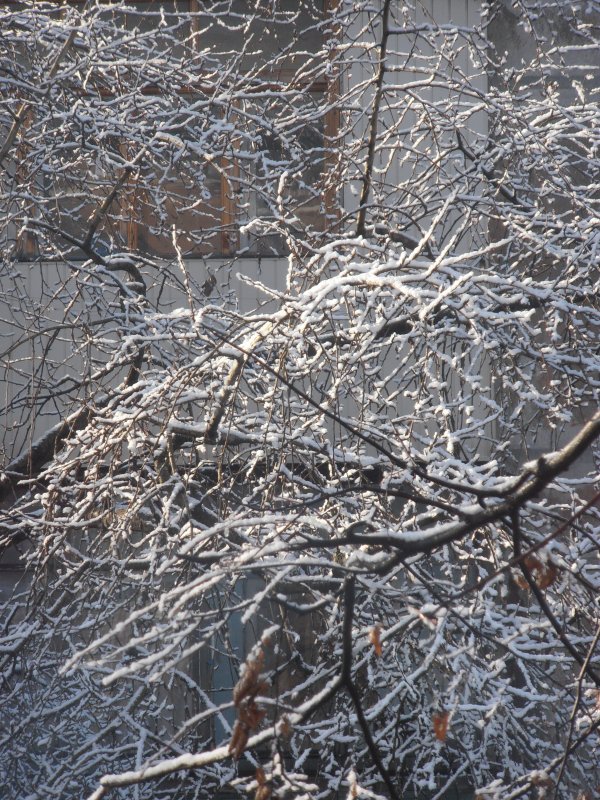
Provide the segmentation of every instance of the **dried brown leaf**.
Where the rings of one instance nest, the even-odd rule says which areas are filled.
[[[233,690],[233,701],[238,713],[238,718],[235,724],[229,746],[229,752],[235,759],[239,759],[246,748],[249,737],[258,727],[263,719],[266,712],[258,707],[255,698],[266,689],[266,683],[263,679],[261,673],[264,663],[264,651],[259,647],[254,656],[248,658],[244,665],[239,679]]]
[[[272,790],[270,784],[266,784],[257,787],[255,794],[255,800],[269,800],[272,795]]]
[[[557,579],[559,575],[559,568],[551,561],[543,561],[533,554],[529,554],[523,560],[523,565],[530,573],[533,580],[540,589],[545,589],[552,585]],[[528,589],[529,585],[526,579],[520,575],[514,575],[514,581],[521,589]]]
[[[260,678],[264,663],[264,652],[260,648],[254,659],[248,659],[244,665],[243,671],[233,690],[233,698],[234,704],[237,708],[247,697],[254,697],[264,689],[265,684]]]
[[[432,716],[432,721],[434,734],[437,740],[443,742],[445,741],[447,734],[449,722],[449,712],[434,712]]]
[[[256,771],[255,777],[258,785],[255,794],[255,800],[269,800],[272,794],[272,789],[270,784],[267,780],[263,768],[259,766]]]
[[[288,717],[284,714],[281,718],[279,722],[278,729],[279,736],[287,739],[291,736],[293,729],[292,725]]]
[[[239,720],[235,724],[228,750],[234,759],[238,760],[245,751],[249,736],[249,732],[245,725]]]
[[[377,624],[369,631],[369,641],[373,646],[375,653],[377,657],[382,657],[383,647],[381,639],[381,626]]]
[[[254,731],[259,725],[265,715],[265,711],[259,708],[255,701],[252,699],[240,706],[238,713],[240,722],[250,731]]]
[[[557,580],[558,576],[558,568],[551,562],[549,562],[543,566],[536,578],[536,582],[541,589],[547,588]]]

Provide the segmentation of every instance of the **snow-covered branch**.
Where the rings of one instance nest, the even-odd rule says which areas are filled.
[[[0,483],[0,775],[17,798],[203,798],[232,793],[257,799],[444,797],[449,790],[487,800],[590,794],[600,782],[597,753],[599,644],[600,244],[598,86],[599,13],[594,3],[346,0],[218,0],[206,3],[6,3],[0,10],[0,233],[0,363],[3,378]]]

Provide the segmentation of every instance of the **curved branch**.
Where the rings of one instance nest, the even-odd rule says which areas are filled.
[[[89,796],[88,800],[99,800],[104,797],[109,790],[138,784],[158,779],[182,770],[191,770],[230,759],[231,755],[228,744],[203,753],[187,753],[138,770],[116,774],[103,776],[100,780],[100,786]],[[297,711],[287,715],[290,726],[297,725],[316,711],[340,690],[342,683],[340,676],[336,676],[316,695],[301,705]],[[277,734],[276,726],[272,726],[249,738],[246,749],[253,749],[275,738]]]

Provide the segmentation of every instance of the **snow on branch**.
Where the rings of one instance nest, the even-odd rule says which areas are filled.
[[[448,3],[221,0],[210,3],[7,3],[0,8],[0,235],[0,410],[0,772],[15,796],[77,798],[254,796],[255,800],[466,795],[493,800],[591,795],[598,783],[599,658],[600,268],[597,95],[598,12],[593,3],[452,0]]]

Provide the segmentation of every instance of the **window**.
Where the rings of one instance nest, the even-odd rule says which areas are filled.
[[[333,118],[324,101],[334,86],[322,53],[326,14],[321,3],[310,0],[172,0],[168,2],[138,2],[120,6],[72,4],[64,9],[65,21],[86,32],[85,42],[75,37],[58,59],[59,69],[72,69],[72,83],[61,81],[52,104],[34,112],[22,167],[37,196],[23,196],[24,223],[18,237],[21,258],[53,257],[67,260],[89,256],[89,245],[99,253],[132,251],[161,258],[222,256],[236,253],[281,254],[285,249],[286,230],[311,235],[324,230],[333,207],[332,195],[324,190],[322,178],[326,157],[325,132],[331,135]],[[82,66],[86,46],[105,48],[104,64],[85,75]],[[35,150],[36,135],[45,124],[55,130],[52,152]]]

